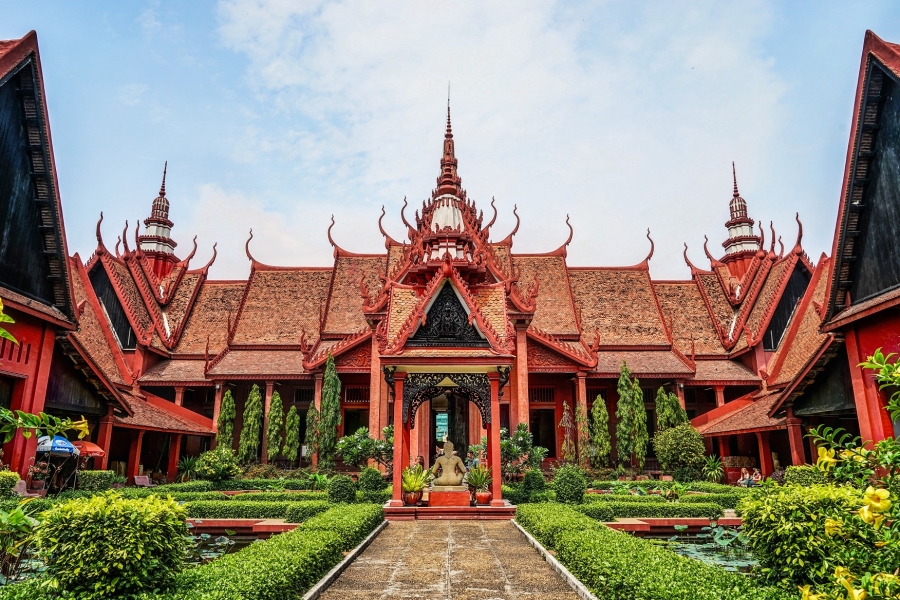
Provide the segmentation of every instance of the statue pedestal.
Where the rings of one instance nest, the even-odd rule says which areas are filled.
[[[468,487],[464,486],[433,486],[428,497],[428,507],[440,506],[447,507],[466,507],[470,506],[471,498]]]

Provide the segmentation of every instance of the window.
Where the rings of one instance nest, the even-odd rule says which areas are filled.
[[[511,434],[512,432],[510,429],[510,409],[509,404],[501,404],[499,408],[500,408],[500,424],[501,428],[506,428]]]
[[[369,403],[369,398],[370,390],[369,386],[349,386],[344,388],[344,401],[348,403]]]
[[[551,387],[533,387],[529,389],[529,401],[532,403],[555,403],[555,388]]]
[[[548,457],[556,457],[556,433],[555,410],[551,409],[534,409],[530,411],[530,429],[532,433],[534,445],[543,447],[548,449]]]
[[[4,377],[0,377],[0,406],[7,409],[11,408],[12,396],[14,385],[14,381],[12,378]]]
[[[315,393],[314,388],[299,388],[295,390],[294,399],[294,403],[304,403],[309,404],[313,403]]]

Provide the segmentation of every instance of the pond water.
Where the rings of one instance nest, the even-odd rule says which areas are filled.
[[[746,534],[742,533],[740,528],[724,527],[719,526],[714,528],[706,527],[702,533],[694,535],[678,535],[667,538],[647,538],[652,542],[684,556],[723,568],[727,571],[749,575],[758,562],[747,547]]]

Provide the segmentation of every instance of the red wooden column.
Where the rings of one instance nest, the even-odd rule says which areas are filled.
[[[769,440],[769,431],[763,432],[756,432],[760,457],[760,469],[763,477],[767,477],[771,475],[773,471],[773,464]]]
[[[856,330],[849,330],[845,336],[845,345],[850,366],[852,384],[860,430],[860,436],[865,444],[869,447],[876,443],[893,435],[893,427],[888,414],[884,409],[877,386],[872,376],[861,369],[857,365],[866,359],[860,349]]]
[[[586,388],[586,372],[578,372],[575,377],[576,383],[576,413],[578,408],[582,409],[585,418],[588,418]],[[589,435],[588,431],[581,431],[582,428],[587,427],[586,423],[579,425],[576,434],[578,444],[583,439],[587,439]],[[589,456],[586,449],[578,448],[578,453],[585,457]]]
[[[684,384],[680,381],[676,381],[675,388],[676,394],[679,400],[679,403],[682,409],[686,408],[684,392]]]
[[[719,451],[721,459],[730,455],[730,436],[721,436],[716,439],[718,439]]]
[[[178,406],[183,406],[183,398],[185,390],[185,386],[177,386],[173,389],[175,389],[175,398],[174,403]]]
[[[215,392],[213,416],[213,421],[212,426],[217,432],[218,420],[225,388],[225,381],[217,381],[215,384]],[[216,447],[217,443],[216,437],[212,437],[210,448],[214,449]]]
[[[408,424],[403,422],[403,388],[407,374],[402,372],[394,373],[394,449],[392,498],[389,506],[403,506],[402,495],[402,470],[406,467],[408,458],[404,458],[408,451]]]
[[[321,411],[321,402],[323,383],[323,372],[314,373],[314,405],[317,411]],[[317,467],[318,458],[317,454],[313,454],[310,458],[311,464],[313,467]]]
[[[126,476],[127,476],[129,485],[134,483],[134,478],[138,473],[138,466],[140,462],[142,442],[145,431],[143,430],[136,430],[133,434],[130,445]]]
[[[529,394],[527,356],[527,324],[516,325],[516,362],[515,366],[516,386],[517,422],[510,424],[511,429],[515,429],[519,423],[525,423],[527,427],[530,425]]]
[[[170,434],[170,442],[167,475],[167,482],[174,482],[177,476],[179,458],[183,436],[183,434],[174,434]]]
[[[44,410],[45,400],[55,339],[55,330],[44,323],[39,349],[32,348],[32,352],[37,351],[37,355],[34,359],[37,364],[33,375],[26,378],[24,382],[17,382],[14,388],[12,409],[32,413],[37,413]],[[30,460],[36,456],[37,436],[33,435],[27,439],[19,431],[12,440],[9,461],[11,470],[19,471],[20,477],[25,478],[30,464]]]
[[[490,442],[489,461],[492,471],[492,495],[491,506],[505,506],[502,497],[502,478],[500,452],[500,419],[499,396],[499,373],[495,371],[487,373],[490,385],[491,399],[491,420],[488,438]]]
[[[369,422],[368,424],[370,436],[376,439],[381,439],[381,432],[383,427],[382,422],[381,387],[383,375],[380,362],[380,356],[376,339],[373,334],[371,341],[370,391],[369,406]]]
[[[266,381],[265,384],[264,413],[261,450],[262,452],[262,464],[268,464],[268,454],[267,449],[268,441],[267,437],[269,421],[269,416],[271,405],[271,400],[274,389],[274,381]]]
[[[792,407],[787,408],[787,419],[786,421],[791,451],[791,455],[792,465],[797,466],[802,465],[806,462],[803,442],[802,421],[794,416]]]
[[[724,393],[725,386],[715,386],[714,389],[715,390],[716,402],[717,407],[724,406],[725,402]]]
[[[104,456],[96,459],[95,462],[97,470],[106,470],[108,466],[111,442],[112,430],[114,419],[113,413],[114,407],[110,404],[106,415],[100,419],[97,437],[97,444],[105,452]]]

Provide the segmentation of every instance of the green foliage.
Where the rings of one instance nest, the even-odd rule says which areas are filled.
[[[362,500],[366,502],[382,503],[383,496],[386,485],[382,475],[378,469],[367,467],[362,470],[359,475],[357,484],[362,496]]]
[[[304,437],[304,442],[307,452],[307,457],[310,457],[318,453],[318,431],[320,419],[320,413],[314,404],[309,406],[306,418],[306,425]]]
[[[563,437],[559,456],[562,462],[569,463],[576,461],[575,431],[576,427],[568,402],[563,402],[563,414],[558,426],[563,432]]]
[[[109,490],[112,484],[117,478],[115,471],[105,470],[85,470],[78,473],[77,485],[78,489],[93,492]]]
[[[663,387],[659,387],[655,400],[655,408],[657,423],[657,431],[659,431],[683,424],[689,421],[686,411],[682,407],[677,395],[673,393],[667,393]]]
[[[220,445],[214,449],[203,453],[198,459],[196,469],[197,476],[201,479],[216,482],[232,479],[240,475],[241,470],[233,451],[228,446]]]
[[[618,398],[616,416],[618,420],[616,427],[617,451],[620,463],[624,465],[632,465],[636,462],[642,471],[647,449],[648,437],[645,408],[642,391],[637,378],[632,379],[630,371],[623,361],[617,386]]]
[[[32,542],[34,530],[38,523],[37,519],[32,517],[26,507],[32,499],[25,499],[7,511],[0,510],[0,577],[0,585],[5,585],[18,579],[20,575],[29,547]]]
[[[402,493],[414,493],[424,491],[433,477],[430,471],[425,470],[418,464],[413,464],[402,471],[401,476]]]
[[[822,485],[786,485],[782,487],[764,486],[741,501],[739,505],[742,515],[744,531],[750,536],[749,546],[760,565],[760,577],[771,583],[781,583],[788,586],[825,582],[836,565],[830,564],[827,558],[834,552],[835,540],[826,535],[826,516],[838,517],[847,511],[859,508],[862,504],[862,494],[853,488]]]
[[[870,485],[890,487],[900,484],[900,442],[894,438],[888,438],[879,442],[871,449],[862,445],[859,437],[853,437],[840,428],[820,426],[810,430],[807,436],[813,439],[818,448],[817,468],[827,476],[828,480],[840,484],[852,485],[861,491]]]
[[[190,456],[185,456],[180,459],[177,465],[178,474],[178,479],[183,482],[197,478],[198,457]]]
[[[598,597],[607,600],[765,600],[787,599],[791,597],[776,590],[760,586],[753,579],[727,572],[720,568],[678,555],[645,540],[612,530],[572,508],[556,504],[531,504],[518,507],[516,520],[547,548],[555,552],[557,559]]]
[[[525,423],[519,423],[510,437],[505,428],[501,428],[501,464],[503,477],[508,480],[528,469],[539,469],[542,461],[547,457],[548,449],[533,445],[533,437]]]
[[[720,482],[724,475],[724,468],[721,460],[715,454],[710,456],[706,457],[702,470],[703,477],[708,481],[714,483]]]
[[[826,484],[828,480],[825,472],[814,466],[808,465],[802,465],[798,466],[788,466],[785,471],[784,482],[786,485],[793,484],[808,486]]]
[[[233,436],[234,420],[236,416],[235,402],[231,390],[227,389],[221,402],[217,425],[217,435],[216,439],[217,445],[232,448],[234,443]]]
[[[531,469],[525,473],[521,488],[527,499],[530,500],[534,494],[543,492],[547,489],[547,484],[543,474],[539,469]]]
[[[569,504],[582,504],[587,487],[585,478],[581,469],[573,465],[565,465],[554,470],[553,481],[553,485],[556,495],[557,501]]]
[[[4,312],[4,308],[3,303],[1,298],[0,301],[0,323],[15,323],[14,319],[10,316]],[[20,344],[13,335],[8,332],[4,327],[0,327],[0,339],[5,339],[11,342],[16,345]]]
[[[664,471],[672,474],[679,468],[699,471],[703,466],[705,449],[701,435],[688,422],[656,433],[653,440],[656,455]]]
[[[689,494],[683,495],[676,501],[680,504],[697,503],[711,503],[720,505],[723,509],[736,509],[741,501],[745,496],[743,495],[724,493],[710,493],[706,494]]]
[[[606,467],[609,463],[609,457],[611,450],[611,440],[608,422],[609,418],[605,400],[600,394],[595,399],[591,411],[592,421],[590,424],[591,446],[591,458],[590,462],[593,469],[600,469]]]
[[[337,429],[341,422],[340,397],[341,383],[336,370],[333,356],[329,355],[326,362],[322,389],[321,410],[317,430],[318,467],[322,470],[330,470],[334,468],[337,439]]]
[[[268,419],[268,425],[266,433],[266,439],[267,457],[269,461],[274,461],[281,455],[282,434],[282,430],[284,426],[284,409],[282,400],[278,391],[274,391],[271,398]]]
[[[577,443],[576,446],[576,463],[583,469],[589,469],[592,454],[590,430],[588,418],[585,408],[579,404],[575,410],[575,419]]]
[[[597,480],[592,482],[591,487],[597,490],[613,490],[622,487],[632,490],[667,490],[676,486],[678,482],[653,480],[631,481],[626,482]],[[749,495],[752,489],[702,481],[696,481],[687,484],[686,491],[692,492],[715,493],[743,496]]]
[[[465,475],[464,482],[479,492],[488,491],[492,482],[491,468],[481,464],[469,470]]]
[[[299,507],[295,511],[305,511],[309,515],[324,511],[328,508],[328,502],[323,500],[303,502],[281,501],[252,501],[230,500],[228,501],[202,501],[188,502],[184,504],[190,518],[209,519],[235,518],[240,519],[285,519],[291,507]]]
[[[239,440],[238,459],[242,464],[248,464],[257,460],[260,446],[263,420],[263,409],[261,393],[258,385],[254,384],[251,389],[246,402],[243,417],[243,422]]]
[[[236,501],[251,502],[258,501],[297,502],[323,501],[328,499],[327,492],[269,491],[263,491],[227,496],[226,497]]]
[[[292,462],[297,459],[301,447],[300,436],[300,416],[295,406],[291,406],[285,421],[285,443],[282,449],[282,456]]]
[[[214,487],[213,481],[207,480],[184,482],[160,485],[153,489],[153,491],[158,493],[167,492],[198,492],[213,491]]]
[[[13,489],[20,479],[18,472],[0,471],[0,500],[10,499],[14,497]]]
[[[80,440],[89,434],[88,422],[83,418],[77,421],[73,421],[68,418],[60,418],[41,412],[36,414],[28,413],[18,410],[13,411],[0,406],[0,432],[3,436],[3,444],[7,443],[12,440],[16,433],[20,431],[24,438],[29,439],[32,435],[41,436],[46,435],[52,437],[56,435],[66,436],[66,432],[70,430],[76,431]]]
[[[721,517],[723,513],[723,507],[717,503],[707,502],[682,503],[680,500],[676,502],[660,502],[620,501],[592,502],[578,507],[579,511],[591,517],[610,522],[613,518],[704,518],[715,519]]]
[[[305,521],[298,529],[310,532],[338,532],[351,548],[356,546],[364,540],[366,536],[380,524],[384,519],[383,509],[379,506],[365,505],[340,505]]]
[[[345,475],[336,475],[328,482],[328,501],[334,504],[339,503],[351,503],[355,502],[356,496],[356,485],[350,477]]]
[[[369,460],[375,457],[376,453],[376,440],[369,437],[368,427],[360,427],[357,431],[350,435],[342,437],[338,440],[336,448],[336,454],[341,457],[345,464],[350,465],[358,469],[367,464]]]
[[[186,544],[186,510],[173,500],[154,497],[143,499],[127,499],[111,492],[86,499],[78,499],[57,505],[42,515],[42,521],[35,533],[35,547],[47,566],[48,587],[64,597],[119,598],[142,591],[158,591],[169,587],[173,578],[182,568]]]
[[[702,471],[695,467],[680,466],[673,470],[673,477],[676,483],[689,483],[703,480]]]
[[[890,361],[897,354],[891,353],[884,355],[881,348],[878,348],[873,355],[869,357],[865,362],[859,364],[861,367],[878,371],[876,378],[880,385],[879,389],[882,390],[889,388],[893,390],[888,403],[885,408],[891,416],[892,421],[896,422],[900,420],[900,370],[898,360]]]

